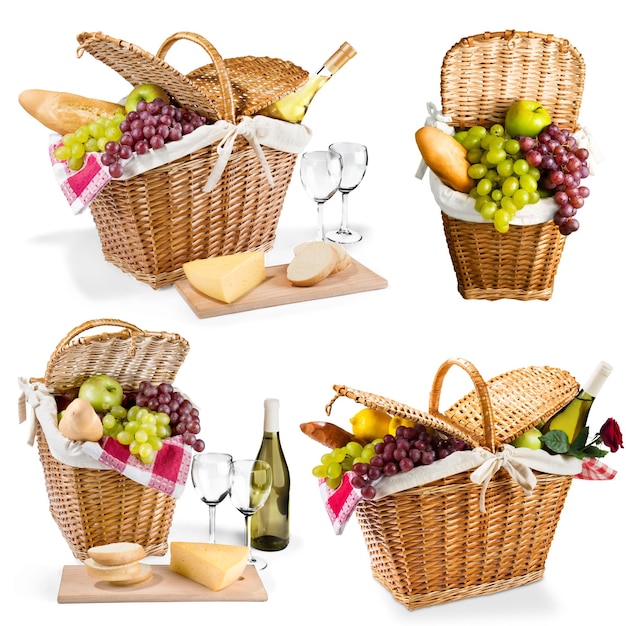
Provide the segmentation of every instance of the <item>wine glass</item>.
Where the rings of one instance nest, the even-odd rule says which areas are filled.
[[[342,213],[340,227],[326,235],[327,239],[337,243],[344,244],[354,243],[363,239],[361,234],[349,228],[348,223],[348,194],[360,184],[365,174],[368,163],[368,154],[367,147],[361,144],[349,142],[335,142],[328,147],[330,151],[340,154],[342,158],[342,175],[338,189],[342,196]]]
[[[300,170],[300,176],[302,184],[306,192],[317,204],[317,240],[321,241],[325,239],[323,220],[323,211],[324,203],[332,197],[338,189],[341,178],[342,164],[341,157],[337,152],[325,151],[312,151],[303,153],[301,157]]]
[[[195,455],[192,461],[191,474],[192,482],[196,492],[204,503],[209,506],[209,542],[215,543],[215,515],[217,505],[225,499],[229,492],[232,456],[226,453],[204,452]]]
[[[254,557],[251,552],[250,521],[251,516],[264,505],[270,493],[272,484],[272,477],[271,466],[266,461],[258,460],[235,460],[231,466],[230,493],[232,504],[245,516],[245,541],[249,551],[248,564],[254,565],[259,569],[263,569],[268,565],[263,559]]]

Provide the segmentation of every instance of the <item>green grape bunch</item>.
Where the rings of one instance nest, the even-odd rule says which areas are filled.
[[[502,234],[508,232],[510,223],[515,217],[516,213],[528,205],[536,204],[542,197],[540,186],[541,173],[538,167],[530,165],[521,149],[520,142],[506,133],[503,125],[495,124],[488,129],[480,124],[457,132],[453,136],[467,150],[468,176],[476,182],[469,195],[474,201],[474,208],[486,220],[493,222],[495,229]]]
[[[340,448],[335,448],[321,456],[320,463],[313,468],[312,472],[315,477],[325,480],[326,486],[330,489],[336,489],[341,484],[344,474],[352,469],[355,464],[362,463],[367,463],[376,455],[375,448],[376,443],[382,442],[382,439],[377,439],[363,446],[359,442],[352,441]]]

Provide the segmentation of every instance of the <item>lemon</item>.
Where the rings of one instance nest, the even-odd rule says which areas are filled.
[[[352,426],[352,430],[354,435],[367,441],[372,441],[378,438],[382,438],[389,433],[389,425],[392,417],[384,411],[368,408],[364,408],[354,415],[350,420]]]
[[[400,417],[394,416],[390,421],[388,430],[389,434],[396,436],[396,429],[400,426],[411,427],[415,427],[415,422],[411,420],[405,419]]]

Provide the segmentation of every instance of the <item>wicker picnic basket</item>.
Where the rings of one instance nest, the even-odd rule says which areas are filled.
[[[538,100],[549,110],[554,122],[571,131],[577,130],[585,76],[585,63],[579,52],[567,40],[548,35],[510,30],[503,32],[486,33],[463,38],[446,53],[441,70],[441,91],[442,113],[452,119],[451,125],[460,130],[479,124],[490,127],[495,123],[503,123],[506,111],[514,101],[521,99]],[[566,239],[551,221],[530,225],[511,225],[509,231],[503,234],[496,231],[491,223],[476,223],[453,218],[442,211],[443,226],[460,293],[466,299],[487,299],[549,300],[552,296],[554,281]]]
[[[479,508],[481,486],[469,481],[470,472],[464,472],[373,500],[360,500],[356,513],[369,553],[372,575],[402,604],[409,610],[475,596],[489,594],[530,583],[542,578],[549,549],[572,480],[571,476],[535,472],[537,483],[530,496],[501,468],[491,480],[485,494],[485,514]],[[437,371],[431,390],[429,412],[423,412],[380,396],[335,385],[336,396],[327,407],[328,414],[337,397],[345,396],[361,404],[415,421],[494,452],[568,403],[577,394],[578,384],[568,372],[551,367],[531,367],[514,370],[485,381],[473,364],[463,359],[448,359]],[[458,366],[470,376],[474,388],[444,413],[438,407],[444,378],[452,366]]]
[[[271,249],[286,192],[298,154],[262,147],[272,175],[273,185],[269,181],[256,153],[243,137],[238,137],[231,157],[217,185],[208,194],[203,188],[218,156],[215,144],[126,180],[110,180],[89,206],[99,235],[105,260],[156,289],[173,283],[183,277],[182,264],[187,261],[257,249]],[[154,56],[133,44],[98,33],[84,33],[78,36],[80,56],[86,52],[111,67],[132,84],[153,83],[162,86],[178,104],[204,115],[211,121],[223,120],[235,124],[300,86],[307,78],[308,73],[292,63],[278,59],[251,56],[223,59],[213,45],[203,37],[194,33],[180,32],[168,37]],[[211,62],[185,75],[176,70],[164,60],[174,43],[187,40],[198,46]]]
[[[174,498],[153,488],[145,487],[114,470],[104,470],[75,467],[60,462],[52,455],[42,428],[37,424],[37,445],[44,473],[51,513],[76,559],[85,560],[89,547],[123,540],[142,544],[148,555],[164,555],[168,549],[168,538],[176,502]],[[148,379],[157,382],[172,382],[190,348],[187,341],[173,333],[146,331],[124,321],[113,319],[97,319],[85,323],[73,329],[59,343],[50,358],[43,378],[33,378],[30,382],[42,382],[53,394],[62,394],[79,386],[89,376],[96,373],[106,373],[119,381],[125,391],[136,391],[142,379]],[[87,331],[97,327],[113,327],[96,335],[83,335]]]

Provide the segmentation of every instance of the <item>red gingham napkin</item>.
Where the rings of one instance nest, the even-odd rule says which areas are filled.
[[[587,457],[583,459],[583,464],[581,472],[573,477],[588,480],[611,480],[616,476],[617,471],[609,467],[597,458]]]
[[[182,495],[188,475],[192,455],[191,448],[183,443],[182,436],[178,435],[163,441],[163,448],[159,450],[153,464],[144,464],[135,456],[131,454],[128,447],[121,444],[114,438],[106,437],[99,442],[83,442],[82,449],[86,454],[135,481],[145,486],[153,488],[176,498]]]

